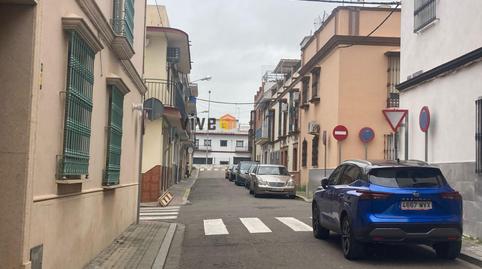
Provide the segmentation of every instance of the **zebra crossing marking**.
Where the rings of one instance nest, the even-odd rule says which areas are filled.
[[[270,228],[263,223],[259,218],[240,218],[240,220],[250,233],[268,233],[272,232]]]
[[[151,221],[172,220],[177,219],[178,217],[179,212],[180,208],[179,206],[171,206],[167,207],[141,207],[140,212],[140,220],[143,221]]]
[[[312,231],[312,227],[300,221],[295,218],[291,217],[276,217],[277,221],[278,220],[290,228],[294,231]]]
[[[203,220],[204,223],[204,227],[205,235],[220,235],[229,234],[228,230],[227,229],[222,220],[223,219],[207,219]]]

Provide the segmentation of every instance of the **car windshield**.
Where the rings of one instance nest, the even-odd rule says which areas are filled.
[[[250,168],[253,163],[249,162],[242,162],[244,163],[240,163],[240,170],[242,171],[246,171]]]
[[[396,168],[386,168],[372,169],[369,173],[369,179],[370,183],[386,187],[399,188],[415,188],[438,187],[443,185],[446,183],[445,179],[439,169],[434,168],[398,167]]]
[[[259,175],[290,175],[285,167],[275,166],[260,166],[257,173]]]

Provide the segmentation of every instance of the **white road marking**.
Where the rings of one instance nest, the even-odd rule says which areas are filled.
[[[170,215],[177,215],[180,213],[178,212],[141,212],[141,216],[153,216]]]
[[[250,233],[266,233],[273,232],[258,218],[240,218],[240,219],[243,224],[247,229]]]
[[[279,221],[286,225],[294,231],[312,231],[312,227],[300,221],[295,218],[291,217],[276,217]]]
[[[149,216],[143,217],[144,216],[140,217],[140,220],[162,220],[177,219],[177,216]]]
[[[169,211],[173,211],[181,209],[179,208],[169,208],[155,207],[149,208],[145,207],[147,208],[141,208],[141,211]]]
[[[229,234],[229,233],[226,228],[226,227],[223,222],[222,219],[205,219],[207,220],[203,220],[204,224],[204,227],[205,235],[218,235]]]

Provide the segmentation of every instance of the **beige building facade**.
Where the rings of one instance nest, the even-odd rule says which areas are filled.
[[[383,159],[389,157],[391,150],[391,130],[381,111],[386,108],[398,106],[398,93],[394,87],[398,83],[399,69],[400,11],[389,8],[337,7],[316,32],[302,43],[301,66],[297,83],[301,93],[300,108],[300,156],[299,154],[301,183],[310,189],[314,189],[319,185],[319,181],[325,174],[329,174],[341,161],[349,159]],[[359,132],[364,126],[374,129],[375,137],[367,146],[367,156],[365,156],[365,147],[359,138]],[[332,135],[334,127],[343,124],[348,130],[348,137],[342,141],[337,141]],[[372,32],[386,17],[388,19],[378,29]],[[323,142],[323,132],[326,132],[326,147]]]
[[[145,1],[119,0],[105,1],[83,0],[53,1],[0,1],[0,14],[2,41],[0,45],[0,80],[2,84],[1,98],[0,165],[1,188],[0,193],[0,260],[4,268],[45,268],[81,268],[131,224],[135,222],[140,162],[141,112],[133,108],[142,104],[142,96],[147,89],[141,78],[143,71],[144,25]]]

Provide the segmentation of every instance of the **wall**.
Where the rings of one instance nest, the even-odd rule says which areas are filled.
[[[145,129],[143,145],[142,171],[143,174],[157,165],[162,165],[163,155],[163,138],[162,134],[163,128],[163,120],[159,119],[152,121],[146,119],[144,123],[145,125]]]
[[[34,64],[35,72],[40,72],[39,66],[43,63],[42,82],[42,90],[33,91],[35,119],[31,123],[34,135],[30,149],[33,155],[32,174],[30,179],[33,184],[33,195],[30,199],[31,213],[29,220],[31,230],[27,250],[43,243],[43,268],[80,268],[107,245],[136,219],[137,184],[139,175],[140,134],[141,122],[139,112],[132,110],[132,104],[142,104],[142,96],[114,53],[102,39],[104,49],[95,55],[94,71],[93,107],[91,125],[89,177],[80,184],[66,185],[56,183],[56,158],[62,153],[65,94],[68,43],[66,34],[62,29],[61,17],[72,14],[82,17],[97,36],[97,29],[75,1],[40,1],[37,7],[39,11],[38,24],[40,37],[36,46],[38,53],[38,61]],[[110,76],[119,76],[131,91],[124,98],[123,131],[120,180],[120,184],[111,190],[102,188],[103,173],[106,163],[108,111],[108,91],[105,79]],[[142,64],[144,29],[144,2],[135,0],[135,35],[134,46],[135,52],[132,62],[138,73],[142,75]],[[113,17],[104,10],[106,19]],[[28,251],[23,258],[28,260]]]
[[[206,148],[204,145],[204,139],[211,139],[211,147],[208,148],[208,158],[213,158],[214,163],[218,165],[220,161],[229,161],[231,165],[234,157],[245,157],[249,158],[252,155],[248,151],[248,134],[211,134],[210,133],[208,137],[206,134],[196,133],[195,138],[199,140],[199,149],[194,151],[194,158],[206,158]],[[244,141],[242,148],[236,147],[236,140],[240,140]],[[220,147],[220,140],[227,140],[227,147]]]
[[[28,236],[28,231],[25,231],[26,203],[28,192],[28,175],[30,132],[29,122],[31,117],[31,93],[33,85],[32,68],[34,56],[33,44],[35,40],[35,18],[37,10],[36,6],[25,6],[1,5],[0,12],[0,34],[1,38],[0,45],[0,79],[1,83],[0,100],[0,162],[0,260],[3,268],[18,268],[23,262],[24,237]],[[38,84],[35,84],[35,89],[38,90]]]
[[[408,76],[420,70],[426,71],[480,47],[482,43],[482,36],[480,33],[480,25],[482,25],[482,16],[480,16],[480,10],[482,10],[482,1],[465,0],[453,1],[436,0],[436,17],[440,19],[431,27],[419,33],[413,33],[413,21],[414,1],[410,0],[403,0],[401,32],[401,51],[401,82],[405,81]]]

